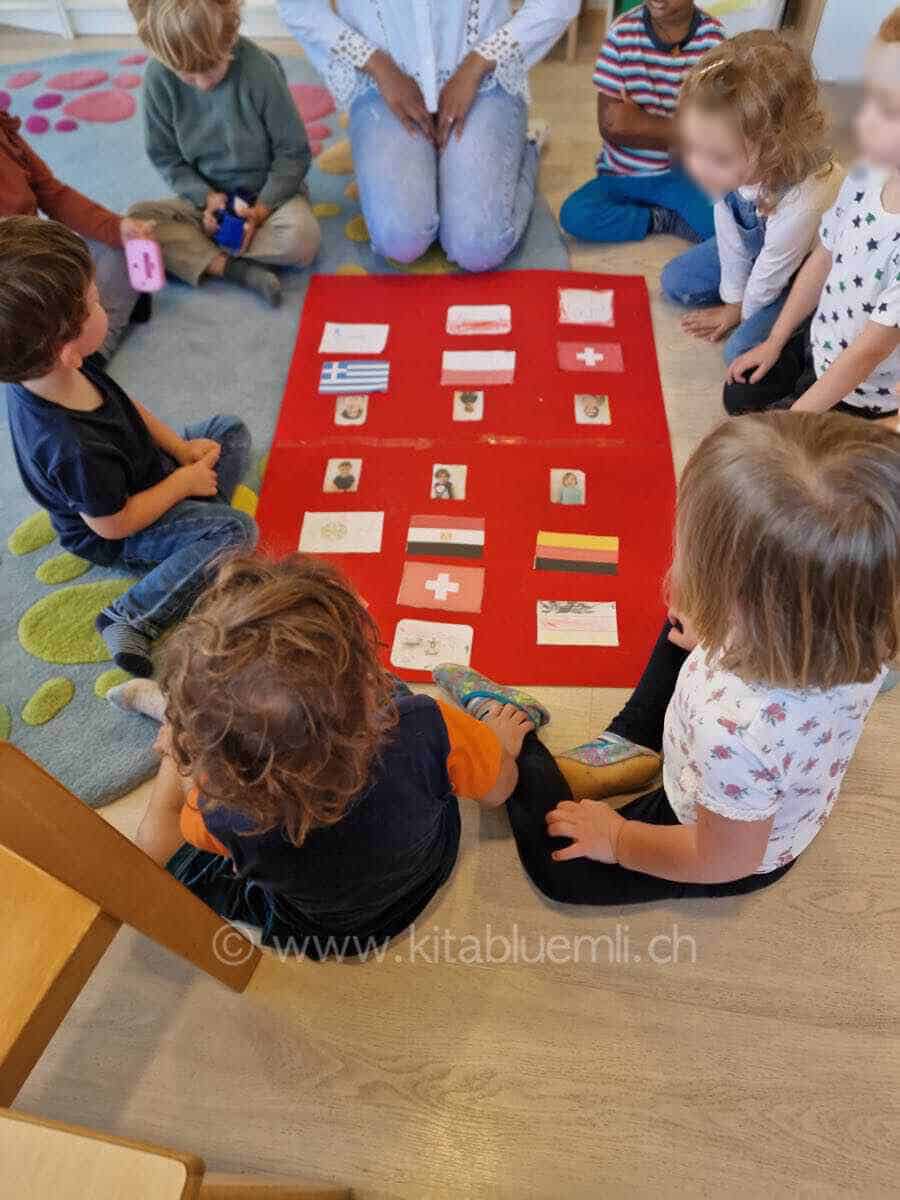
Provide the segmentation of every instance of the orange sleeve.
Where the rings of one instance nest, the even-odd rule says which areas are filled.
[[[437,704],[445,723],[450,743],[450,751],[447,764],[452,786],[457,795],[472,799],[481,799],[491,791],[499,779],[503,752],[500,741],[490,728],[455,706],[438,700]]]
[[[207,830],[202,813],[198,805],[199,795],[198,788],[193,788],[183,806],[180,815],[180,830],[185,841],[202,850],[230,858],[229,850]]]

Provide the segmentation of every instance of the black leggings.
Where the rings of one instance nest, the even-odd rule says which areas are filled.
[[[789,407],[817,382],[810,338],[811,320],[807,320],[786,344],[779,358],[767,374],[755,384],[749,382],[749,372],[742,382],[724,384],[723,403],[726,410],[731,416]],[[853,405],[841,401],[830,410],[868,419],[882,419],[892,415],[891,411]]]
[[[574,798],[552,755],[534,733],[527,735],[518,761],[519,781],[507,807],[520,859],[528,875],[545,896],[558,902],[593,905],[637,903],[670,898],[740,895],[766,887],[781,877],[794,863],[765,874],[756,874],[724,884],[678,883],[616,865],[606,865],[584,858],[555,863],[550,852],[569,843],[569,839],[549,839],[544,817],[561,802]],[[668,641],[669,624],[665,625],[634,693],[610,726],[610,730],[654,750],[661,750],[664,715],[687,653]],[[679,824],[662,787],[633,800],[618,810],[623,818],[658,825]]]

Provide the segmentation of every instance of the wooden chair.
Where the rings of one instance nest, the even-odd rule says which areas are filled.
[[[122,924],[128,924],[239,993],[245,989],[259,961],[260,951],[17,748],[5,742],[0,743],[0,955],[5,979],[0,994],[0,1105],[10,1104]]]
[[[0,1195],[21,1200],[130,1200],[351,1200],[347,1189],[276,1176],[207,1174],[203,1160],[192,1154],[184,1154],[135,1141],[108,1136],[95,1131],[0,1109],[0,1163],[4,1164]]]

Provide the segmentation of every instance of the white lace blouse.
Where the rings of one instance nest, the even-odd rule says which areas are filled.
[[[386,51],[396,63],[419,83],[428,111],[437,112],[440,90],[472,49],[496,64],[493,79],[510,93],[528,99],[527,71],[547,53],[580,9],[580,0],[526,0],[513,15],[510,0],[338,0],[336,13],[328,0],[278,0],[281,17],[295,38],[301,43],[340,107],[345,108],[363,91],[375,83],[361,71],[376,48]]]

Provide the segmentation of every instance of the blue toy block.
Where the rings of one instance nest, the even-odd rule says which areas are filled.
[[[226,211],[222,211],[218,214],[219,222],[219,227],[212,240],[223,248],[230,250],[239,250],[243,242],[245,227],[244,220]]]

